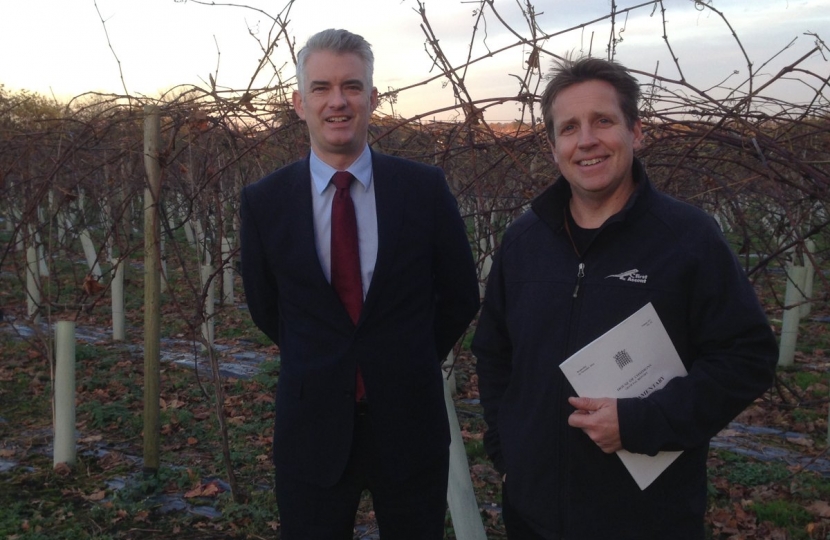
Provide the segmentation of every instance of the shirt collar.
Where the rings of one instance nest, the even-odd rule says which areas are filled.
[[[326,189],[330,182],[331,178],[337,170],[325,163],[316,155],[312,148],[310,158],[310,168],[313,185],[319,195]],[[372,165],[371,152],[367,143],[361,155],[345,170],[351,173],[362,185],[364,190],[368,190],[372,179]]]

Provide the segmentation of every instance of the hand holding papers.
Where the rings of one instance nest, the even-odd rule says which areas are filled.
[[[567,359],[560,367],[579,396],[595,398],[614,398],[645,397],[652,392],[661,388],[673,377],[687,375],[686,371],[652,304],[648,304]],[[661,452],[654,456],[631,453],[621,449],[617,454],[641,489],[646,489],[682,452]]]

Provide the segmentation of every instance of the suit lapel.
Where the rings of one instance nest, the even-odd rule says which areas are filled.
[[[376,263],[372,279],[363,308],[361,320],[375,304],[392,266],[403,220],[403,192],[396,183],[402,180],[398,177],[392,160],[385,156],[372,151],[373,172],[378,228],[378,250]]]
[[[301,247],[302,261],[309,261],[308,270],[314,273],[315,280],[320,279],[326,281],[317,253],[315,239],[311,178],[308,157],[300,165],[300,169],[296,175],[290,176],[292,184],[291,195],[291,200],[296,201],[297,216],[293,222],[294,238]]]
[[[336,292],[325,276],[316,247],[312,195],[312,184],[308,157],[300,164],[300,170],[290,177],[293,184],[291,188],[291,200],[296,202],[296,218],[292,224],[293,238],[296,242],[300,255],[295,263],[300,265],[310,272],[317,289],[323,292],[323,301],[327,312],[331,313],[333,318],[353,326],[351,319]]]

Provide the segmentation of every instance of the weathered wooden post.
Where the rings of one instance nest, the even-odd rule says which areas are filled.
[[[231,253],[233,250],[233,237],[227,235],[222,238],[221,250],[222,252],[223,276],[222,299],[222,305],[232,305],[234,302],[234,292],[233,288],[234,280],[234,270],[233,263],[231,259]]]
[[[463,440],[449,385],[445,379],[444,390],[445,404],[449,419],[451,436],[449,476],[447,498],[455,535],[458,540],[487,540],[473,488]]]
[[[120,260],[115,256],[111,260],[114,270],[110,288],[111,296],[112,324],[112,337],[114,341],[125,341],[125,318],[124,295],[124,275],[126,260]]]
[[[159,409],[160,389],[160,297],[159,214],[158,209],[161,187],[161,170],[159,160],[160,118],[158,105],[149,105],[144,107],[144,159],[147,181],[144,196],[144,234],[145,238],[144,253],[144,305],[144,471],[155,474],[159,470],[160,440],[160,413]]]
[[[17,207],[12,207],[10,210],[11,214],[10,215],[9,223],[12,223],[11,227],[11,231],[14,232],[16,227],[16,232],[13,236],[12,241],[15,246],[15,251],[22,252],[26,249],[23,234],[24,226],[22,222],[22,213]]]
[[[485,293],[487,279],[493,263],[492,258],[490,254],[489,243],[485,237],[478,240],[479,246],[479,256],[482,257],[479,282],[479,293],[481,298],[483,298]]]
[[[811,311],[814,282],[815,280],[815,267],[811,258],[815,252],[815,242],[807,238],[804,243],[803,255],[805,270],[804,282],[801,290],[803,291],[805,302],[802,304],[800,314],[801,318],[807,317]]]
[[[41,283],[39,271],[39,265],[37,257],[37,251],[35,245],[29,245],[26,249],[27,260],[26,273],[27,301],[27,311],[29,319],[36,324],[40,322],[41,318],[40,310],[41,298]]]
[[[160,239],[159,248],[159,252],[161,269],[160,293],[166,293],[167,291],[168,281],[167,258],[165,250],[165,244],[164,235]]]
[[[785,304],[783,313],[778,365],[784,367],[793,365],[801,311],[801,304],[804,298],[801,288],[804,283],[806,268],[792,263],[787,265],[787,280],[785,296]]]
[[[212,347],[214,342],[214,333],[215,321],[213,316],[215,311],[215,280],[211,279],[215,269],[211,264],[201,265],[201,281],[203,288],[207,287],[203,309],[204,322],[202,324],[202,335],[208,346]]]
[[[50,273],[46,255],[46,250],[40,236],[40,232],[35,231],[35,240],[37,248],[37,253],[40,276],[43,277],[49,277]],[[38,230],[43,229],[48,231],[48,222],[42,205],[38,205],[36,214],[38,219]]]
[[[55,368],[54,405],[54,435],[53,466],[63,463],[74,465],[76,460],[75,409],[75,323],[71,321],[58,321],[56,325],[55,349],[56,361]]]

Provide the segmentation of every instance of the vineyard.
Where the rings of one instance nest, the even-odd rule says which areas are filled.
[[[278,352],[250,323],[238,272],[239,194],[242,187],[309,153],[307,130],[290,106],[294,68],[270,64],[267,52],[281,45],[294,51],[285,17],[277,16],[259,70],[272,70],[274,84],[264,88],[177,87],[158,97],[86,94],[64,103],[31,92],[0,89],[0,473],[6,494],[0,495],[0,537],[9,538],[138,538],[151,529],[158,538],[269,537],[277,527],[268,465],[271,392],[279,371]],[[827,462],[830,383],[828,273],[830,235],[830,49],[818,34],[799,41],[792,61],[771,71],[772,59],[754,65],[724,13],[698,2],[711,16],[721,18],[743,73],[711,88],[698,87],[675,57],[670,76],[633,69],[643,88],[644,148],[638,153],[657,188],[705,210],[719,222],[756,287],[772,325],[780,333],[787,310],[800,312],[794,365],[780,368],[777,384],[737,421],[743,425],[776,429],[788,435],[755,434],[759,447],[782,446],[808,459],[772,464],[728,448],[712,450],[708,526],[713,538],[830,538],[829,467],[823,471],[806,465]],[[411,117],[375,114],[370,127],[370,144],[377,151],[442,166],[466,222],[482,285],[503,231],[558,174],[545,137],[538,103],[549,65],[562,54],[545,49],[546,38],[582,28],[543,33],[526,3],[526,28],[509,28],[526,54],[520,92],[510,98],[474,99],[463,74],[486,56],[453,66],[432,31],[426,7],[419,2],[426,52],[455,96],[454,121],[426,121],[442,111],[426,111]],[[162,260],[161,345],[190,361],[162,365],[162,479],[138,481],[141,431],[145,256],[149,248]],[[48,451],[54,352],[53,323],[69,319],[90,338],[78,346],[78,395],[81,465],[73,472],[52,469]],[[456,401],[482,516],[491,538],[504,537],[498,514],[498,479],[484,456],[480,443],[482,428],[469,336],[459,344],[454,373],[458,388]],[[626,12],[639,9],[655,13],[655,24],[665,23],[666,7],[658,0],[625,10],[612,9],[600,22],[611,29],[602,56],[612,56],[623,44],[615,31]],[[161,190],[148,189],[145,122],[157,110],[160,126],[157,157]],[[265,362],[252,378],[223,375],[222,367],[247,350]],[[186,492],[185,507],[201,499],[211,512],[170,511],[147,494]],[[489,108],[512,102],[522,114],[512,123],[487,122]],[[475,24],[506,25],[492,0],[481,0]],[[145,207],[158,208],[160,241],[145,246]],[[810,98],[791,103],[779,89],[796,81]],[[813,279],[790,284],[798,294],[787,295],[792,267],[808,268]],[[407,88],[381,93],[381,99],[393,103]],[[821,72],[803,67],[815,57],[823,59]],[[107,481],[133,478],[118,490]],[[23,498],[38,503],[24,509]]]

